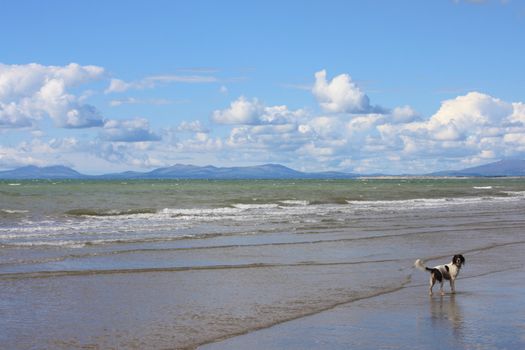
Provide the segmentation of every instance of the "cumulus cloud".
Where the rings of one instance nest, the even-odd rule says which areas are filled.
[[[13,128],[31,126],[35,121],[49,116],[57,126],[67,128],[81,128],[103,126],[103,118],[94,106],[82,103],[82,99],[69,93],[68,89],[83,84],[101,77],[104,71],[102,67],[92,66],[83,66],[73,63],[66,66],[45,66],[33,63],[25,65],[10,65],[0,64],[0,127],[9,127]]]
[[[507,118],[513,114],[513,105],[499,99],[477,92],[471,92],[466,95],[450,100],[444,101],[437,113],[432,116],[428,125],[430,129],[453,125],[460,133],[466,133],[474,131],[483,132],[488,128],[495,127],[499,128],[507,122]]]
[[[525,156],[522,141],[525,134],[525,122],[522,103],[510,103],[483,93],[471,92],[465,95],[443,101],[438,111],[426,120],[417,120],[410,122],[397,124],[385,123],[377,127],[381,137],[381,141],[390,146],[389,151],[397,151],[402,158],[413,158],[438,157],[461,160],[463,162],[472,163],[508,157],[521,157]]]
[[[383,172],[388,169],[393,172],[422,172],[441,169],[460,162],[471,165],[507,157],[525,157],[525,104],[518,102],[511,103],[483,93],[471,92],[443,102],[439,109],[432,115],[426,118],[409,106],[395,107],[389,111],[383,110],[379,113],[330,113],[319,115],[304,112],[299,116],[291,113],[288,109],[283,107],[279,115],[288,115],[277,122],[270,122],[268,108],[256,99],[240,98],[232,103],[228,109],[214,112],[215,121],[235,125],[226,139],[224,151],[229,153],[230,157],[245,159],[264,156],[266,160],[280,160],[304,169],[304,164],[313,164],[310,170],[322,168],[330,169],[348,166],[354,171]]]
[[[392,110],[390,114],[391,120],[390,118],[391,123],[397,124],[400,123],[407,123],[416,121],[420,119],[420,115],[411,107],[407,105],[401,107],[397,107]]]
[[[135,119],[125,120],[107,120],[101,134],[101,139],[105,141],[118,142],[139,142],[158,141],[162,138],[150,130],[148,119],[138,118]]]
[[[256,124],[260,123],[260,117],[264,112],[264,107],[257,99],[249,100],[242,96],[237,99],[238,100],[232,102],[229,108],[224,110],[217,110],[213,112],[212,120],[217,123],[222,124]]]
[[[33,117],[30,115],[14,102],[6,103],[0,102],[0,128],[19,128],[28,127],[33,124]]]
[[[283,105],[277,106],[266,106],[257,99],[248,100],[243,95],[231,103],[229,108],[222,110],[217,110],[213,112],[212,119],[215,123],[222,124],[247,125],[272,124],[281,124],[286,123],[293,119],[298,118],[305,113],[302,110],[290,111],[287,106]]]
[[[525,103],[511,102],[479,92],[471,92],[443,101],[435,112],[425,117],[408,105],[385,109],[372,105],[367,95],[345,73],[328,80],[326,71],[317,72],[315,83],[311,91],[321,107],[321,113],[306,109],[290,109],[286,104],[268,105],[256,98],[239,97],[223,108],[211,111],[211,121],[219,125],[212,131],[200,120],[186,120],[155,133],[146,118],[116,120],[105,119],[95,106],[84,103],[92,92],[86,91],[77,96],[72,93],[73,89],[103,76],[103,68],[73,64],[60,66],[25,65],[0,65],[0,129],[32,127],[41,119],[50,118],[57,126],[68,128],[100,127],[98,137],[90,141],[87,133],[81,139],[69,138],[55,138],[52,130],[41,131],[33,128],[33,142],[23,142],[12,148],[0,145],[0,166],[33,164],[44,165],[66,163],[69,156],[89,157],[90,161],[119,164],[123,167],[150,167],[170,165],[174,159],[185,160],[189,163],[260,162],[279,162],[303,170],[328,170],[332,169],[365,172],[421,172],[444,169],[449,165],[456,168],[459,162],[469,165],[510,157],[525,157]],[[148,87],[170,82],[199,83],[212,82],[215,78],[208,76],[156,76],[133,82],[127,82],[116,79],[111,80],[108,93]],[[160,100],[129,98],[111,100],[111,105],[165,102]]]
[[[352,113],[357,114],[375,112],[380,112],[382,108],[370,106],[369,98],[352,80],[349,74],[342,74],[335,77],[330,81],[327,80],[327,75],[326,70],[322,70],[315,73],[315,83],[311,91],[317,99],[320,105],[326,112],[341,113]]]
[[[428,121],[421,125],[424,131],[428,132],[429,137],[439,140],[448,140],[453,141],[472,140],[481,141],[488,138],[499,138],[509,132],[516,131],[523,132],[523,127],[525,126],[520,118],[522,104],[518,103],[508,103],[492,96],[477,92],[470,92],[468,94],[449,100],[443,102],[440,108]],[[444,133],[450,137],[440,137]]]

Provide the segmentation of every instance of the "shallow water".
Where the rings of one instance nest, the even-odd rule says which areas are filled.
[[[444,260],[459,252],[466,256],[469,270],[472,262],[508,258],[507,270],[521,265],[521,260],[509,259],[509,254],[519,256],[525,240],[525,179],[396,179],[390,180],[301,181],[218,181],[46,182],[0,182],[0,330],[0,343],[14,349],[98,346],[102,348],[188,348],[310,315],[354,301],[381,295],[409,286],[413,278],[412,262],[417,258]],[[500,267],[496,264],[483,267],[489,272]]]

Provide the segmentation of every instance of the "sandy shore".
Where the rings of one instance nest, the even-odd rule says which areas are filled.
[[[43,244],[39,227],[29,227],[29,233],[8,228],[4,240],[12,234],[25,245],[5,245],[0,253],[0,348],[7,349],[240,349],[525,349],[525,299],[522,294],[525,283],[525,216],[525,192],[519,187],[518,195],[465,198],[359,202],[351,204],[303,205],[255,207],[232,220],[231,209],[220,210],[219,220],[199,228],[203,238],[156,237],[167,232],[135,232],[137,228],[159,219],[162,224],[181,221],[180,217],[131,217],[75,219],[78,224],[114,225],[124,230],[124,242],[99,244],[98,238],[118,238],[120,233],[69,230],[69,222],[56,221],[58,236],[44,236],[52,245]],[[467,262],[457,283],[458,295],[427,296],[428,273],[417,270],[412,265],[417,258],[426,259],[428,267],[447,262],[457,253],[463,253]],[[84,239],[91,234],[92,245],[61,245],[70,236]],[[435,191],[434,183],[408,186],[406,190]],[[515,189],[513,183],[504,183],[505,192]],[[284,198],[296,198],[293,191]]]
[[[442,297],[435,293],[433,297],[427,296],[426,285],[420,281],[426,278],[414,273],[414,282],[398,291],[346,304],[318,314],[284,323],[265,329],[200,347],[201,350],[234,349],[427,349],[525,349],[525,299],[523,292],[525,269],[521,267],[511,271],[497,272],[484,275],[481,271],[477,274],[471,272],[458,281],[458,294],[453,295],[448,293]]]

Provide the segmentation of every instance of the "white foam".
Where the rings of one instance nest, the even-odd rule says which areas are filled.
[[[109,244],[117,242],[138,241],[152,239],[170,239],[187,235],[198,235],[205,231],[209,233],[209,224],[218,232],[226,228],[229,233],[235,227],[239,227],[239,231],[249,228],[267,225],[294,225],[294,223],[315,223],[325,217],[332,217],[337,220],[354,216],[367,215],[367,212],[400,212],[469,205],[481,205],[520,201],[525,199],[525,191],[507,191],[505,196],[485,196],[453,198],[439,198],[369,201],[349,200],[342,204],[312,204],[307,201],[295,200],[286,200],[265,204],[253,204],[239,203],[231,206],[218,208],[165,208],[154,213],[139,213],[126,215],[77,217],[40,220],[21,220],[10,226],[0,227],[0,243],[8,245],[37,246],[63,246],[78,247],[88,244]],[[4,211],[14,211],[14,209],[0,209]]]
[[[66,241],[58,241],[40,241],[22,242],[10,243],[9,246],[20,247],[60,247],[77,248],[81,248],[85,247],[88,243],[84,242]]]
[[[508,196],[515,197],[525,197],[525,191],[502,191],[502,193],[504,193],[508,195]]]
[[[279,202],[285,205],[294,206],[306,206],[310,204],[310,202],[306,200],[284,200],[282,201]]]
[[[8,209],[0,209],[0,213],[1,212],[8,214],[16,214],[27,213],[30,211],[26,210],[22,210]]]
[[[280,206],[277,204],[244,204],[240,203],[238,204],[233,204],[232,206],[239,209],[246,210],[266,209],[272,209],[277,208]]]
[[[518,199],[521,197],[525,197],[525,192],[502,192],[507,193],[510,197],[489,196],[481,197],[465,197],[449,198],[445,197],[441,198],[428,198],[401,200],[369,201],[353,201],[347,200],[346,202],[351,205],[356,209],[378,209],[401,210],[411,210],[419,208],[437,208],[450,206],[474,204],[483,201],[506,202]]]
[[[189,209],[181,208],[165,208],[159,212],[163,214],[176,215],[197,215],[220,214],[228,214],[238,212],[235,208],[223,207],[221,208],[193,208]]]

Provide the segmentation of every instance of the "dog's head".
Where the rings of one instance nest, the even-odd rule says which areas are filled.
[[[457,254],[456,256],[455,254],[452,260],[453,264],[454,264],[459,268],[461,268],[465,263],[465,259],[462,254]]]

